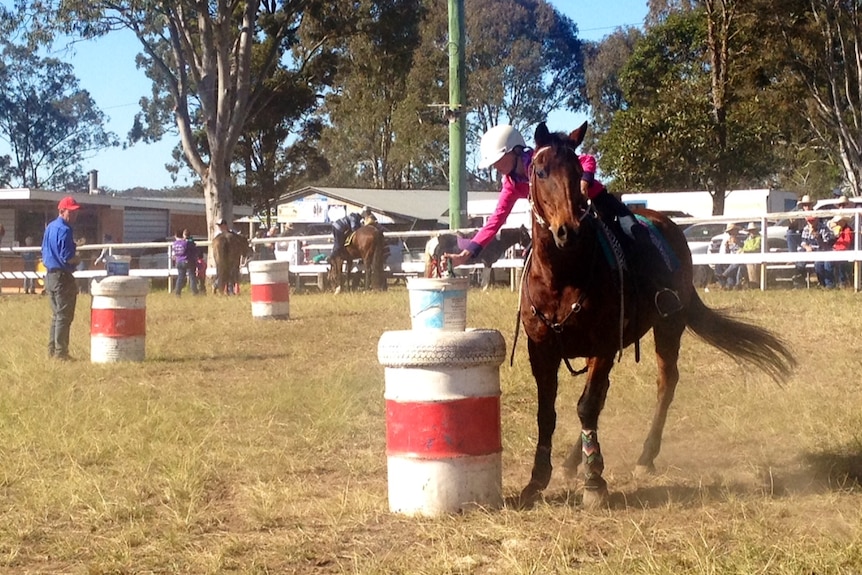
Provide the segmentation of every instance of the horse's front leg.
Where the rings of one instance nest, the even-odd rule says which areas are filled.
[[[580,443],[585,476],[583,503],[586,508],[596,508],[606,506],[608,499],[607,483],[602,476],[604,468],[603,457],[598,439],[598,420],[605,403],[609,386],[609,374],[613,364],[613,356],[603,358],[590,358],[588,364],[587,381],[578,403],[578,413],[581,425]]]
[[[521,492],[520,501],[522,505],[528,505],[534,502],[549,483],[552,473],[551,455],[552,447],[552,439],[556,424],[555,404],[558,387],[558,371],[561,360],[557,345],[552,342],[541,344],[528,339],[528,349],[532,373],[535,379],[537,390],[537,416],[538,438],[530,482]]]

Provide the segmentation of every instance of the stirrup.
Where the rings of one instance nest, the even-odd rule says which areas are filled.
[[[681,301],[677,292],[669,288],[661,288],[656,293],[654,297],[654,304],[661,318],[666,318],[680,311],[683,307]],[[672,297],[672,301],[665,297],[664,306],[660,305],[659,299],[665,294],[670,294]]]

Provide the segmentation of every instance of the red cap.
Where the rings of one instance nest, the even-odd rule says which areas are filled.
[[[58,206],[58,210],[76,210],[81,207],[74,198],[70,196],[67,196],[60,200]]]

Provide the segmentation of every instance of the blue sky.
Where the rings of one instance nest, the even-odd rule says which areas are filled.
[[[150,93],[150,84],[142,72],[134,67],[135,56],[139,51],[137,40],[129,32],[115,32],[95,42],[78,43],[72,56],[59,52],[54,55],[73,63],[82,88],[89,90],[97,105],[109,118],[108,129],[124,139],[139,108],[139,99]],[[84,171],[99,170],[99,185],[120,190],[138,186],[158,188],[174,185],[164,166],[171,160],[171,152],[179,139],[169,135],[159,143],[150,145],[137,144],[127,149],[111,149],[83,162]],[[548,0],[556,7],[577,23],[582,39],[599,40],[620,26],[640,26],[647,12],[646,0]],[[559,110],[548,116],[551,129],[564,129],[576,127],[586,117]],[[191,178],[184,173],[175,184],[191,184]]]

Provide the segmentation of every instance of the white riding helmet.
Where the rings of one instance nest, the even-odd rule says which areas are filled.
[[[522,135],[510,125],[502,124],[490,129],[483,135],[480,144],[480,160],[478,166],[481,169],[486,169],[490,167],[499,160],[507,153],[517,147],[526,147],[525,141]]]

